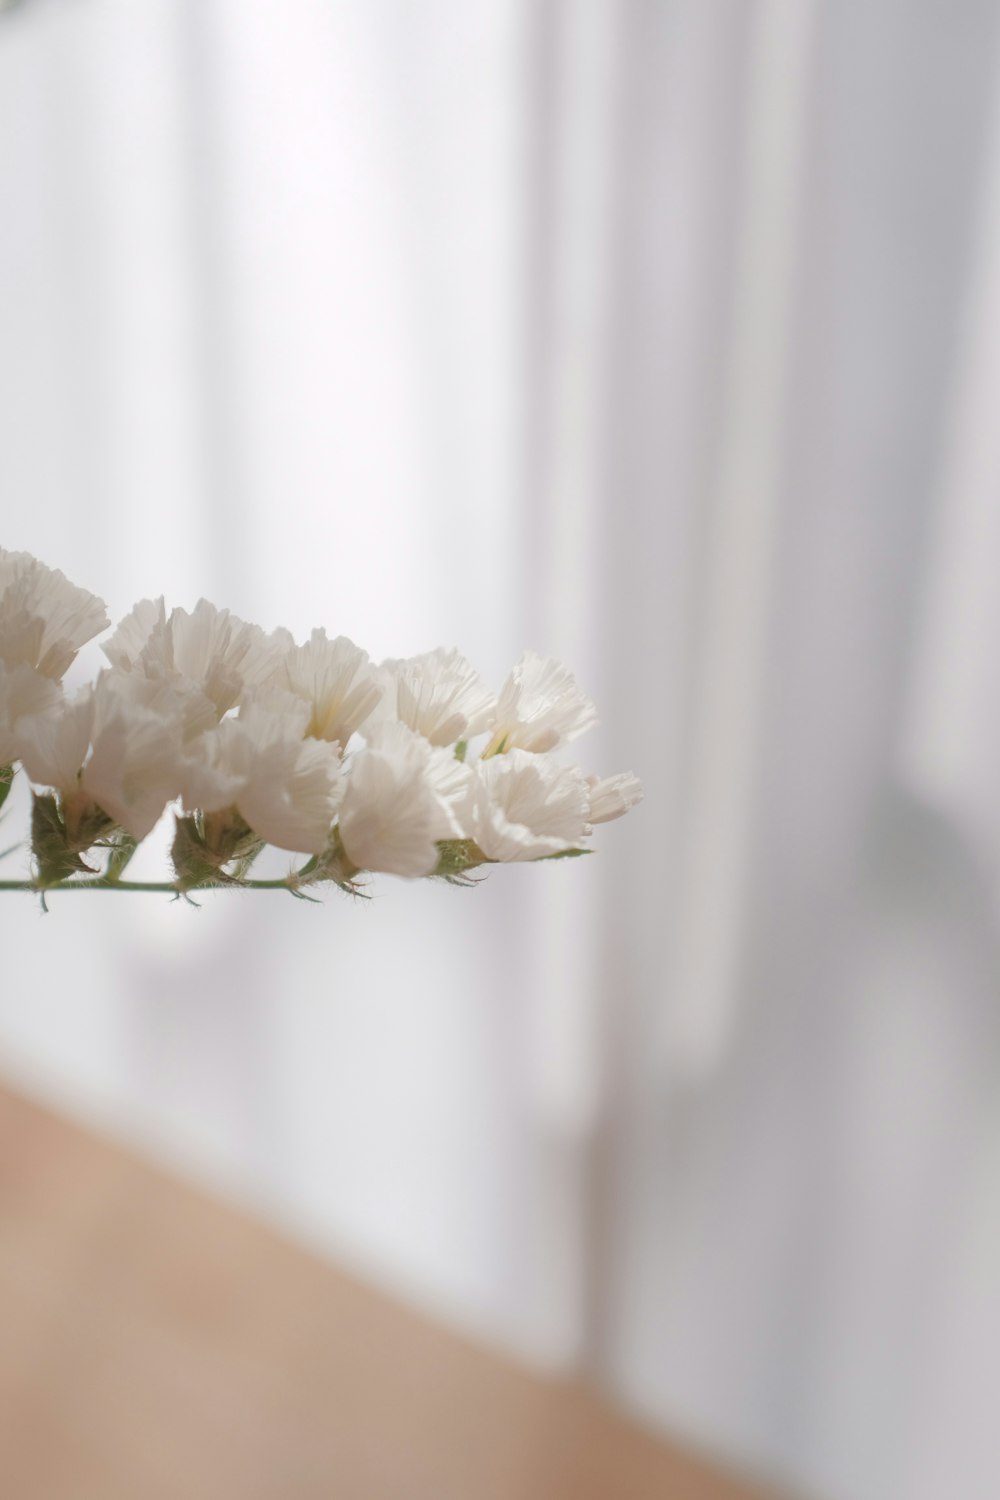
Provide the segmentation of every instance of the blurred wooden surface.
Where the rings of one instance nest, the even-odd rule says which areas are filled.
[[[12,1500],[619,1500],[748,1500],[752,1492],[635,1427],[585,1388],[536,1377],[371,1291],[258,1224],[6,1091],[0,1092],[0,1493]]]

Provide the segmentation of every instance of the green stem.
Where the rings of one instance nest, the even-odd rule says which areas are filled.
[[[156,893],[175,895],[182,894],[180,887],[172,882],[140,882],[100,878],[58,882],[42,886],[28,880],[16,881],[10,880],[0,881],[0,891],[16,891],[47,895],[53,891],[88,890],[105,890]],[[193,894],[207,890],[226,889],[289,890],[294,888],[294,879],[283,878],[272,880],[246,880],[238,883],[191,887],[188,893]]]

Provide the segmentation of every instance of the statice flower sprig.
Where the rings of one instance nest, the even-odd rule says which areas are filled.
[[[619,817],[641,800],[641,785],[630,771],[601,779],[561,760],[556,752],[596,723],[596,709],[565,666],[527,650],[494,694],[458,650],[444,649],[376,664],[351,640],[316,629],[303,644],[282,628],[271,633],[201,599],[192,610],[168,609],[163,599],[139,601],[102,644],[107,663],[94,680],[69,697],[61,680],[81,647],[110,626],[103,602],[27,554],[0,550],[0,807],[20,766],[32,784],[31,879],[0,881],[0,888],[46,892],[56,889],[157,890],[186,895],[202,888],[284,889],[299,897],[326,883],[359,894],[370,871],[466,884],[490,864],[560,858],[587,853],[594,825]],[[174,815],[171,877],[151,882],[125,879],[128,862],[168,808]],[[254,879],[253,863],[267,845],[297,857],[281,879]]]

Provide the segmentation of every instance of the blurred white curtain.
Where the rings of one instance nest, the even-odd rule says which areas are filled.
[[[28,547],[125,608],[139,592],[212,596],[268,624],[345,629],[380,656],[455,640],[495,679],[527,640],[573,660],[605,711],[589,753],[602,771],[634,764],[649,797],[584,868],[500,872],[479,895],[384,883],[371,910],[223,906],[56,912],[40,930],[5,911],[0,1054],[6,1072],[117,1125],[448,1313],[551,1362],[582,1358],[646,1414],[820,1494],[851,1500],[987,1499],[1000,1488],[989,1398],[996,1386],[1000,1027],[992,748],[1000,701],[993,665],[998,261],[1000,16],[991,0],[631,0],[238,4],[233,0],[29,0],[0,20],[0,474],[4,544]]]
[[[993,647],[996,486],[996,124],[1000,87],[1000,15],[992,4],[818,3],[812,7],[763,3],[622,7],[626,39],[618,312],[609,422],[607,646],[608,668],[647,652],[618,688],[618,712],[668,753],[655,792],[657,842],[628,826],[629,877],[608,903],[606,982],[620,1015],[613,1105],[597,1177],[607,1230],[596,1359],[643,1408],[779,1470],[810,1493],[861,1498],[996,1494],[1000,1463],[988,1413],[999,1341],[996,1265],[999,1041],[993,749],[1000,698]]]

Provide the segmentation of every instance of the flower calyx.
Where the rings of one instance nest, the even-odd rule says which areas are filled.
[[[287,884],[293,894],[300,894],[305,887],[328,882],[336,885],[345,892],[355,896],[364,897],[365,893],[356,878],[362,872],[345,851],[338,827],[333,827],[327,846],[322,853],[311,857],[303,866],[288,877]]]
[[[264,845],[234,807],[220,812],[178,815],[175,820],[175,832],[171,853],[178,890],[185,891],[203,886],[243,883],[253,861]]]
[[[469,838],[438,840],[437,847],[439,856],[438,863],[432,874],[450,884],[464,886],[470,886],[479,882],[468,873],[485,865],[495,863]]]
[[[82,859],[81,855],[114,830],[113,820],[95,803],[80,791],[62,799],[51,793],[33,793],[31,827],[32,852],[35,860],[35,883],[43,889],[68,879],[75,873],[96,874],[96,870]]]

